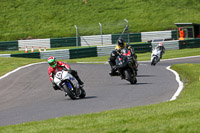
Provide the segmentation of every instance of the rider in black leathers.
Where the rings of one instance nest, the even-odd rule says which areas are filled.
[[[123,39],[119,39],[118,41],[118,45],[114,48],[116,49],[112,51],[108,61],[111,67],[111,69],[109,73],[111,76],[117,76],[120,74],[116,72],[117,68],[116,70],[116,64],[115,62],[116,58],[120,52],[122,50],[120,49],[126,48],[130,50],[131,52],[132,58],[133,56],[132,60],[134,65],[131,65],[130,67],[135,70],[137,71],[138,69],[137,70],[138,65],[137,60],[137,55],[135,53],[134,49],[130,46],[128,44],[124,43]]]

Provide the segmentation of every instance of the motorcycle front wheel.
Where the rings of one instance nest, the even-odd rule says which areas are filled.
[[[136,84],[137,82],[136,75],[131,73],[130,70],[125,70],[124,72],[126,79],[127,80],[132,84]]]
[[[151,63],[151,65],[156,65],[158,57],[154,57]]]
[[[71,85],[69,86],[67,84],[63,85],[63,88],[64,90],[72,100],[75,100],[76,99],[76,95],[73,91],[72,88],[69,87],[74,87],[72,85],[70,82],[67,83]],[[75,88],[73,88],[73,89],[74,89]]]

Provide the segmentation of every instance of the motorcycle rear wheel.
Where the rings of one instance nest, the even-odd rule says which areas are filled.
[[[75,100],[76,98],[76,96],[74,92],[65,84],[63,87],[64,90],[72,100]],[[71,86],[73,85],[69,82],[71,85]]]
[[[86,93],[84,89],[82,88],[80,88],[81,92],[81,95],[80,93],[79,98],[84,98],[86,95]]]

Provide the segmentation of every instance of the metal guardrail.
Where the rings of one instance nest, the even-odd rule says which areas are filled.
[[[166,50],[174,50],[179,49],[179,41],[178,40],[175,40],[171,41],[166,41],[162,42]],[[157,46],[159,42],[152,42],[152,49],[156,47]]]
[[[106,56],[111,54],[111,50],[112,52],[115,48],[115,45],[110,45],[108,46],[97,46],[97,56]]]
[[[0,54],[0,57],[11,57],[11,54]]]
[[[44,52],[40,52],[40,59],[48,59],[48,57],[53,56],[57,59],[70,59],[70,56],[69,49],[64,49],[66,50],[53,50]]]

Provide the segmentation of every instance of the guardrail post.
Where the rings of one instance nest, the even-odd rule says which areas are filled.
[[[128,30],[128,44],[130,44],[129,31],[129,24],[127,19],[123,19],[127,22],[126,30]]]
[[[101,42],[103,46],[103,41],[102,30],[102,26],[100,22],[99,21],[100,28],[101,38]]]
[[[75,24],[76,32],[76,47],[78,47],[78,28]]]

